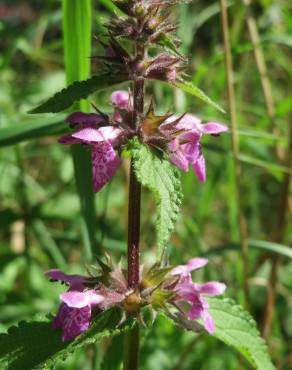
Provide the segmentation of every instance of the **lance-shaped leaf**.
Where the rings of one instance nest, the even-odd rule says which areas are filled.
[[[133,155],[135,171],[138,179],[141,183],[144,186],[154,193],[157,207],[157,218],[156,222],[158,253],[158,257],[161,258],[165,250],[165,244],[168,240],[170,235],[174,228],[174,225],[177,219],[182,199],[181,184],[179,173],[175,167],[159,152],[155,152],[148,147],[139,143],[137,140],[132,140],[132,155]]]
[[[112,309],[100,315],[86,332],[77,337],[73,342],[62,342],[60,330],[52,330],[51,324],[48,320],[40,322],[22,322],[16,327],[10,328],[7,334],[0,334],[0,366],[1,370],[22,370],[45,369],[53,369],[60,361],[64,360],[73,352],[78,348],[94,343],[105,337],[114,336],[132,328],[134,324],[134,319],[130,319],[122,325],[118,327],[121,316],[118,309]]]
[[[175,39],[174,36],[167,34],[163,34],[157,39],[157,43],[162,47],[174,54],[180,57],[182,57],[181,52],[180,54],[178,47],[179,47],[178,43],[179,44],[178,40]]]
[[[215,323],[215,330],[214,337],[222,341],[226,344],[232,347],[241,353],[244,357],[255,369],[262,370],[275,370],[275,368],[268,353],[267,347],[258,330],[255,322],[251,315],[240,306],[235,304],[235,302],[227,298],[222,299],[214,298],[206,298],[210,306],[209,311]],[[169,315],[179,326],[191,331],[197,332],[203,329],[198,322],[189,320],[181,314],[173,315]]]
[[[207,104],[217,109],[223,113],[225,113],[225,111],[216,103],[203,92],[203,91],[193,84],[189,82],[183,81],[176,81],[171,83],[171,85],[176,87],[183,91],[195,96],[203,101]]]
[[[66,130],[68,125],[64,121],[64,116],[59,117],[36,119],[27,120],[21,123],[12,124],[6,127],[0,128],[0,147],[4,146],[13,145],[25,141],[42,137],[50,135],[54,135],[64,133]]]
[[[104,74],[100,75],[97,75],[83,81],[77,81],[65,88],[59,92],[42,104],[28,113],[36,114],[37,113],[55,113],[60,112],[70,107],[73,103],[86,98],[91,94],[95,92],[123,82],[127,80],[127,78],[121,74],[117,75],[111,74]]]

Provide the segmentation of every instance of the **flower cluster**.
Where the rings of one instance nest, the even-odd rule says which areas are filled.
[[[205,266],[208,260],[200,258],[193,258],[185,265],[161,268],[155,265],[149,269],[141,268],[139,288],[135,290],[128,288],[124,270],[119,265],[115,265],[109,259],[107,267],[97,276],[86,277],[79,275],[68,275],[55,269],[45,273],[53,281],[61,281],[69,286],[68,291],[60,295],[61,303],[57,314],[53,322],[53,328],[62,330],[62,337],[63,341],[71,340],[88,329],[95,316],[115,305],[121,309],[121,323],[132,314],[143,324],[143,310],[149,309],[155,317],[157,311],[163,310],[170,315],[173,310],[177,311],[189,320],[202,320],[205,330],[211,334],[215,331],[213,320],[208,310],[209,306],[204,296],[207,295],[211,296],[223,294],[226,288],[224,284],[217,282],[210,282],[203,284],[193,282],[191,272]]]
[[[215,136],[227,131],[227,126],[216,122],[208,122],[203,125],[199,118],[190,114],[186,114],[179,117],[171,115],[155,116],[152,103],[138,130],[133,128],[133,108],[132,99],[127,91],[115,91],[110,98],[114,109],[112,115],[107,115],[101,112],[87,114],[80,112],[73,113],[66,120],[75,132],[63,135],[58,141],[62,144],[84,144],[90,146],[92,150],[92,175],[94,192],[98,192],[115,174],[121,163],[117,150],[122,149],[133,136],[138,136],[141,142],[164,151],[171,162],[183,171],[188,171],[190,164],[201,183],[206,180],[205,161],[201,147],[201,139],[204,134],[210,134]]]

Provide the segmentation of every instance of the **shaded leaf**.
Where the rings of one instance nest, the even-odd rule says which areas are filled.
[[[21,370],[44,369],[53,369],[60,360],[64,360],[76,349],[98,341],[105,337],[117,335],[126,330],[129,330],[133,325],[133,318],[117,328],[120,318],[120,313],[116,308],[105,312],[97,318],[88,330],[71,342],[62,342],[61,337],[61,331],[51,329],[51,324],[48,320],[40,322],[22,322],[16,327],[10,328],[7,334],[0,334],[0,366],[1,370]]]
[[[28,140],[35,139],[41,137],[63,133],[66,129],[68,125],[64,123],[64,117],[57,118],[42,118],[38,120],[36,119],[30,120],[27,122],[16,124],[11,124],[10,126],[6,127],[0,129],[0,146],[5,146],[12,145]]]
[[[112,340],[103,359],[101,366],[101,370],[116,370],[120,369],[120,366],[122,362],[123,358],[124,337],[123,332],[122,334],[115,336]]]
[[[102,90],[119,83],[126,81],[125,77],[120,75],[106,74],[97,75],[83,81],[77,81],[57,93],[52,97],[48,100],[36,108],[29,112],[33,114],[40,113],[55,113],[60,112],[70,107],[73,103],[86,98],[91,94],[97,91]]]

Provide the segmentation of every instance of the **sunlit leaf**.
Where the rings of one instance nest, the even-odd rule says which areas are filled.
[[[142,185],[149,189],[155,196],[157,208],[157,219],[156,224],[157,234],[158,254],[159,258],[163,255],[165,244],[174,228],[174,225],[177,219],[182,199],[181,184],[179,173],[175,167],[160,153],[155,153],[148,147],[139,143],[138,141],[133,142],[132,155],[133,153],[135,171],[138,179]]]
[[[177,81],[171,84],[183,91],[195,96],[206,103],[207,104],[215,108],[224,113],[226,112],[216,103],[210,98],[200,89],[196,86],[190,82],[181,81]]]

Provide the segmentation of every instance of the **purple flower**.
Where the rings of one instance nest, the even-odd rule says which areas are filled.
[[[130,110],[130,100],[129,93],[125,91],[115,91],[111,97],[111,101],[114,108],[114,112],[113,116],[109,116],[102,114],[77,112],[70,114],[66,120],[75,131],[73,133],[64,135],[58,140],[62,144],[84,144],[90,146],[92,150],[92,178],[94,191],[97,192],[113,177],[122,162],[115,151],[123,142],[124,138],[132,135],[129,129],[119,127],[122,119],[121,111],[126,111]]]
[[[52,326],[55,329],[61,329],[63,341],[72,340],[90,327],[92,320],[92,311],[95,306],[100,310],[106,310],[115,305],[121,305],[129,293],[125,277],[122,272],[123,271],[116,265],[109,275],[108,287],[104,285],[94,278],[77,275],[68,275],[57,269],[51,269],[44,274],[53,281],[60,281],[70,286],[68,291],[60,294],[61,305],[56,316],[53,321]]]
[[[116,91],[112,93],[111,98],[111,102],[114,108],[114,113],[113,117],[114,121],[118,123],[122,123],[123,119],[123,117],[132,111],[132,100],[128,92],[127,91],[119,90],[121,91]]]
[[[88,280],[89,279],[85,277],[80,275],[69,275],[62,272],[61,270],[57,269],[52,269],[46,272],[45,271],[45,276],[49,277],[52,281],[60,281],[64,283],[69,284],[70,288],[70,289],[74,290],[81,291],[85,288],[85,284]]]
[[[122,162],[115,151],[114,147],[124,132],[120,129],[112,126],[96,127],[92,125],[93,117],[92,115],[88,115],[88,120],[83,116],[83,125],[73,133],[62,136],[59,140],[60,143],[65,144],[84,144],[92,146],[92,176],[94,191],[97,192],[113,177]],[[75,123],[75,115],[74,120],[70,120],[70,122]]]
[[[129,109],[130,100],[129,93],[126,91],[120,90],[112,93],[111,97],[111,101],[114,107],[118,107],[117,108],[126,110]]]
[[[180,265],[176,267],[171,271],[171,275],[175,275],[173,276],[179,275],[180,279],[180,282],[185,281],[192,281],[191,272],[193,271],[201,268],[208,264],[208,260],[203,258],[191,258],[186,265]]]
[[[214,296],[223,294],[226,288],[225,284],[218,282],[209,282],[202,284],[194,283],[191,276],[191,272],[197,269],[204,267],[208,262],[206,259],[198,258],[193,258],[185,265],[177,266],[172,270],[171,275],[178,276],[178,281],[174,288],[177,295],[175,300],[178,305],[183,302],[187,302],[192,306],[187,313],[186,313],[189,319],[194,320],[202,319],[205,328],[208,333],[213,334],[215,329],[213,320],[209,312],[209,303],[204,299],[204,295]]]
[[[65,303],[60,304],[59,310],[53,322],[52,327],[62,329],[62,337],[63,341],[66,341],[74,339],[77,336],[88,329],[91,323],[92,307],[101,303],[104,298],[96,293],[92,290],[88,290],[83,292],[75,291],[69,291],[60,295],[60,299]]]
[[[91,312],[91,307],[87,306],[81,309],[76,308],[72,308],[63,303],[60,306],[57,314],[52,324],[52,329],[62,329],[62,339],[64,342],[67,341],[72,340],[83,332],[87,330],[90,326]]]
[[[200,119],[190,114],[186,114],[179,119],[173,120],[168,119],[165,123],[160,126],[160,131],[169,139],[168,150],[170,161],[183,171],[187,172],[191,163],[194,171],[198,177],[199,181],[204,182],[206,178],[205,159],[202,152],[200,141],[203,134],[219,135],[219,134],[228,130],[228,129],[225,125],[215,122],[209,122],[205,124],[202,124]]]
[[[52,280],[60,281],[69,284],[69,288],[68,292],[60,294],[60,298],[63,303],[60,306],[57,314],[51,326],[55,329],[62,329],[62,337],[63,341],[71,340],[89,328],[91,321],[92,311],[92,307],[100,304],[104,301],[104,297],[100,294],[99,294],[94,290],[87,289],[86,286],[90,279],[80,275],[68,275],[57,269],[46,271],[45,275],[49,277]]]

